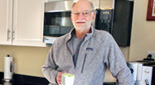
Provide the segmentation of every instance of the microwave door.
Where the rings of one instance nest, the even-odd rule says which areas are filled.
[[[61,26],[61,29],[60,34],[63,35],[69,33],[72,28],[70,27],[65,26]]]
[[[49,36],[53,36],[56,37],[60,36],[60,26],[49,26]]]

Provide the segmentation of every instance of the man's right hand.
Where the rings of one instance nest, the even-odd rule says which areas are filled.
[[[57,75],[56,79],[58,84],[61,84],[61,78],[63,73],[67,73],[64,71],[63,72],[59,72]]]

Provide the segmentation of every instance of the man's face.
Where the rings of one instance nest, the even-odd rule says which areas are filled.
[[[78,1],[73,7],[72,10],[71,19],[74,26],[77,31],[81,31],[82,32],[87,30],[90,29],[91,24],[94,19],[95,15],[94,11],[93,13],[92,11],[93,11],[90,3],[86,0],[82,0]]]

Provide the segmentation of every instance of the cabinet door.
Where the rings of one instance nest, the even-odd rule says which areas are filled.
[[[0,0],[0,44],[6,45],[11,44],[11,37],[12,23],[12,0]]]
[[[44,0],[14,0],[14,4],[13,17],[13,45],[31,46],[45,46],[45,44],[43,42],[43,25],[44,9]]]

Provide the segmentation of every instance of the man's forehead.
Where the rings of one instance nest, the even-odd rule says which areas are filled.
[[[72,10],[72,12],[87,12],[91,10],[88,9],[84,9],[86,10]]]

